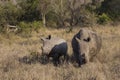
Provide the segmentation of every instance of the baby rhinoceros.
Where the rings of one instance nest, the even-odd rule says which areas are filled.
[[[41,47],[42,49],[42,54],[46,56],[48,60],[51,56],[52,57],[54,65],[57,66],[59,63],[60,65],[60,57],[63,56],[64,56],[64,60],[67,60],[67,53],[68,47],[67,42],[63,39],[56,37],[51,37],[51,35],[49,35],[48,38],[44,38],[40,39],[43,41],[43,46]]]

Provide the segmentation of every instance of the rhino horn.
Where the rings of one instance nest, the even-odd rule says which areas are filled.
[[[76,36],[75,38],[77,41],[78,42],[82,41],[78,38]]]
[[[46,39],[42,37],[41,40],[43,41],[47,40]]]

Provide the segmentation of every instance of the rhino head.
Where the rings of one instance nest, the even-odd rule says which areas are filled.
[[[89,45],[89,41],[84,41],[76,37],[77,38],[75,38],[78,44],[78,54],[79,58],[78,56],[79,59],[77,59],[81,61],[78,61],[80,66],[82,63],[89,62],[89,52],[90,50]]]
[[[88,42],[91,40],[90,35],[87,29],[81,29],[78,33],[77,38],[81,39],[82,40]]]
[[[43,42],[43,44],[41,48],[42,50],[42,54],[46,54],[45,55],[49,54],[49,53],[51,50],[53,46],[52,47],[51,40],[51,35],[47,35],[49,36],[46,38],[41,38],[41,39]]]

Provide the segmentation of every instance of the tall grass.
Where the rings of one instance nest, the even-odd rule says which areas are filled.
[[[49,35],[50,34],[54,36],[58,36],[67,40],[69,47],[68,52],[70,56],[72,54],[71,41],[72,38],[75,33],[79,31],[79,28],[78,28],[73,29],[73,31],[69,33],[65,32],[68,30],[64,29],[40,29],[39,33],[33,32],[30,37],[25,38],[15,35],[14,34],[9,36],[9,38],[2,35],[0,35],[0,80],[119,80],[120,78],[120,35],[120,31],[119,27],[112,27],[108,26],[104,27],[103,26],[99,26],[99,27],[92,28],[88,28],[95,31],[101,35],[102,37],[102,48],[99,54],[98,53],[94,60],[94,61],[88,64],[82,65],[82,67],[80,68],[76,68],[72,63],[68,64],[70,65],[64,64],[58,67],[56,67],[51,63],[49,63],[45,65],[42,64],[38,61],[34,63],[35,62],[27,63],[23,62],[25,61],[19,61],[22,59],[30,59],[31,53],[37,52],[37,53],[41,54],[41,48],[42,42],[40,41],[40,37]]]

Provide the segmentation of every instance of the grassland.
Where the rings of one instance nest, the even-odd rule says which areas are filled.
[[[108,26],[97,26],[99,27],[89,28],[90,29],[95,31],[102,36],[102,48],[99,54],[96,55],[94,61],[88,64],[82,65],[82,67],[80,68],[76,68],[72,63],[68,64],[70,65],[64,64],[58,67],[53,66],[52,62],[45,65],[44,65],[39,62],[39,58],[36,59],[35,53],[39,54],[40,56],[41,52],[41,48],[42,42],[40,41],[40,37],[46,36],[50,34],[54,36],[58,36],[67,40],[69,47],[69,48],[68,52],[70,56],[72,53],[71,44],[71,40],[74,34],[79,31],[80,28],[74,28],[73,31],[68,33],[68,29],[48,29],[44,28],[40,29],[38,33],[34,32],[33,31],[30,37],[22,37],[14,34],[0,35],[0,80],[119,80],[120,78],[120,26],[116,27]],[[35,59],[34,57],[35,55]]]

